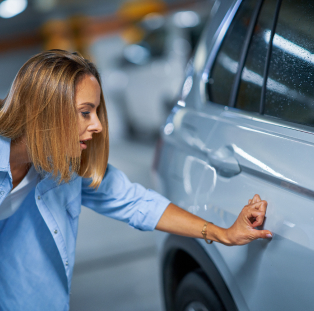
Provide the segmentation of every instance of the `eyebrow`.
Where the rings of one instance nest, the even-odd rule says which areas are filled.
[[[91,108],[95,108],[95,104],[88,102],[84,102],[86,103],[82,103],[79,105],[87,105],[91,107]]]

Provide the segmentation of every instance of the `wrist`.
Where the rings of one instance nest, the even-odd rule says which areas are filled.
[[[207,238],[220,243],[226,245],[232,245],[232,243],[228,233],[228,229],[222,228],[213,224],[212,223],[211,232],[211,236]]]

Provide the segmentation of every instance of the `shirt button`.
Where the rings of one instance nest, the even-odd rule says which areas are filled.
[[[42,197],[38,196],[38,200],[42,199],[40,198]]]
[[[0,191],[0,194],[1,196],[4,195],[4,191]]]
[[[66,260],[65,265],[68,266],[68,262]]]
[[[54,233],[57,234],[58,232],[58,230],[54,230]]]

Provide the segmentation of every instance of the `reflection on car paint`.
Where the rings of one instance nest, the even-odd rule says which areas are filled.
[[[189,195],[192,194],[192,188],[191,171],[191,167],[193,163],[193,162],[197,162],[204,166],[207,164],[206,162],[196,158],[192,156],[187,156],[184,162],[183,171],[183,183],[185,192]]]
[[[232,146],[234,150],[234,152],[241,156],[250,162],[256,165],[267,172],[276,177],[291,182],[295,184],[297,184],[296,182],[288,178],[277,172],[264,163],[254,157],[250,155],[240,148],[238,147],[234,144],[232,144]]]
[[[291,228],[295,227],[295,224],[290,222],[286,220],[285,221],[284,219],[283,224]]]
[[[193,80],[192,76],[188,76],[185,81],[182,89],[182,99],[184,100],[190,92],[192,88],[193,84]]]
[[[258,133],[270,136],[277,137],[279,136],[277,135],[276,135],[269,133],[264,130],[264,131],[257,130],[252,128],[244,127],[246,126],[237,125],[237,127],[244,130]],[[288,136],[286,139],[290,139]]]
[[[184,118],[184,117],[189,111],[185,109],[180,109],[182,110],[177,110],[174,116],[173,117],[174,128],[183,130],[183,132],[181,136],[184,141],[190,146],[192,147],[196,147],[201,151],[207,152],[208,151],[205,144],[198,136],[191,134],[197,130],[190,125],[182,122]]]
[[[216,0],[210,12],[210,17],[212,18],[217,12],[221,3],[221,2],[220,0]]]
[[[167,123],[164,128],[164,134],[167,135],[171,135],[174,129],[174,127],[173,123]]]
[[[203,67],[206,61],[207,51],[207,50],[206,46],[204,42],[201,42],[196,52],[194,59],[194,68],[196,72],[199,72]]]
[[[180,99],[177,103],[177,105],[182,106],[180,107],[185,107],[186,105],[185,101],[181,100]]]

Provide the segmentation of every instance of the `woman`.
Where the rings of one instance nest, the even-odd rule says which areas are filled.
[[[261,225],[264,219],[267,203],[255,195],[243,209],[233,226],[228,229],[218,227],[180,208],[152,190],[147,190],[137,184],[131,184],[124,174],[107,163],[109,150],[108,129],[106,110],[99,74],[93,64],[75,53],[58,50],[52,50],[35,55],[20,69],[7,96],[2,103],[0,113],[0,310],[68,310],[78,222],[78,217],[82,204],[100,213],[123,221],[140,230],[151,230],[155,229],[177,234],[219,242],[228,245],[241,245],[258,238],[270,238],[272,233],[267,230],[255,230],[254,227]]]

